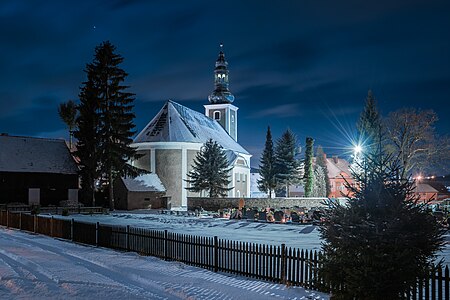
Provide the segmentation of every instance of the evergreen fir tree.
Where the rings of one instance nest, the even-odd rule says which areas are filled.
[[[314,183],[313,157],[313,147],[314,139],[310,137],[307,137],[306,140],[305,160],[304,164],[304,168],[305,190],[305,197],[311,197],[312,195],[312,191]]]
[[[232,189],[227,186],[232,182],[229,179],[229,172],[233,169],[229,165],[226,155],[221,146],[216,142],[211,139],[205,143],[202,148],[197,154],[194,160],[194,164],[191,171],[187,175],[190,179],[185,180],[192,186],[185,188],[190,191],[195,192],[207,191],[210,197],[226,196],[228,191]]]
[[[322,167],[324,175],[325,186],[326,192],[324,197],[328,197],[330,195],[331,191],[330,181],[328,173],[327,165],[326,161],[326,157],[322,147],[320,145],[317,147],[316,154],[316,164],[321,167]]]
[[[83,93],[89,92],[89,96],[85,96],[87,100],[93,102],[88,104],[95,111],[96,117],[95,132],[96,158],[98,162],[97,166],[100,170],[102,175],[101,180],[107,184],[109,189],[110,209],[114,211],[114,204],[113,183],[116,177],[121,176],[129,176],[134,177],[147,171],[136,168],[126,162],[140,157],[134,148],[130,147],[134,133],[133,129],[134,127],[133,120],[135,116],[132,111],[134,98],[132,93],[126,91],[128,87],[122,84],[128,74],[118,66],[123,61],[123,57],[115,53],[115,48],[111,43],[107,41],[96,47],[93,63],[87,65],[86,70],[88,76],[88,80],[85,84],[86,91]],[[85,115],[81,116],[81,107],[80,110],[80,118],[91,118]],[[82,166],[85,163],[81,161]]]
[[[58,108],[58,113],[61,119],[67,126],[69,130],[69,147],[72,152],[73,138],[74,130],[76,126],[77,112],[77,107],[74,101],[72,100],[68,100],[67,102],[63,103],[60,104]]]
[[[299,161],[297,159],[299,152],[296,137],[289,128],[281,137],[277,140],[275,150],[275,161],[276,179],[279,187],[284,187],[286,191],[286,196],[289,197],[289,186],[299,182],[301,174]]]
[[[377,146],[381,141],[381,135],[382,127],[381,118],[378,112],[376,105],[376,101],[374,96],[372,90],[369,90],[368,93],[365,106],[363,110],[357,123],[358,139],[359,144],[363,146],[365,151],[371,152],[375,152]]]
[[[87,72],[88,80],[84,82],[79,95],[80,101],[78,108],[77,127],[74,132],[74,136],[77,140],[77,147],[75,153],[79,160],[82,197],[86,203],[92,204],[92,207],[96,205],[95,197],[96,183],[101,174],[100,169],[100,164],[98,154],[98,150],[100,142],[99,135],[99,106],[97,92],[93,84],[92,73]]]
[[[259,169],[259,173],[261,177],[258,181],[258,187],[260,191],[265,192],[269,192],[269,198],[272,198],[272,193],[275,189],[277,185],[276,179],[275,164],[275,159],[273,145],[272,137],[270,127],[268,127],[266,137],[265,147],[260,160]]]
[[[320,261],[319,276],[332,287],[333,299],[402,299],[409,287],[415,285],[417,279],[429,274],[433,267],[435,255],[444,246],[443,230],[423,204],[418,204],[412,193],[413,183],[401,177],[403,171],[398,161],[383,154],[380,143],[377,152],[366,156],[362,174],[353,174],[357,183],[356,187],[346,184],[353,196],[346,207],[330,201],[330,207],[324,215],[325,221],[319,230],[324,241],[323,248],[324,255]]]

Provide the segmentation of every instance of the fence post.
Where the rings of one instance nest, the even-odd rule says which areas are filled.
[[[216,236],[214,236],[214,272],[218,272],[218,257],[219,253],[218,248],[218,237]]]
[[[129,251],[130,251],[130,240],[129,236],[130,230],[130,225],[127,225],[126,230],[126,250]]]
[[[286,284],[286,269],[287,265],[286,260],[287,260],[286,253],[286,247],[284,243],[282,244],[281,245],[281,274],[280,279],[282,284]]]
[[[71,239],[73,242],[74,238],[74,233],[73,235],[74,229],[73,231],[74,224],[74,220],[72,217],[71,222]]]
[[[96,222],[96,233],[95,242],[97,247],[98,247],[99,233],[99,222]]]
[[[164,232],[164,260],[168,261],[168,232],[166,229]]]
[[[36,214],[34,214],[33,217],[33,232],[36,233]]]
[[[7,224],[7,228],[9,228],[9,211],[7,208],[7,212],[6,210],[7,214],[6,216],[7,222],[6,221]]]
[[[19,229],[22,230],[22,212],[20,212],[19,215]]]

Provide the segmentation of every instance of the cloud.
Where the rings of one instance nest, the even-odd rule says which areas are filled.
[[[249,115],[248,118],[259,118],[274,117],[281,118],[299,116],[303,114],[299,108],[299,105],[294,103],[290,103],[292,104],[284,104],[257,111]]]

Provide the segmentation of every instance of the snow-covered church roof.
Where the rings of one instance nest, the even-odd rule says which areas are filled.
[[[0,172],[26,172],[45,173],[68,174],[77,174],[78,169],[74,160],[70,153],[68,148],[64,140],[39,138],[11,136],[5,135],[0,135]]]
[[[238,153],[245,154],[249,154],[246,150],[235,141],[218,122],[200,113],[170,100],[169,100],[152,120],[137,136],[134,140],[134,143],[156,142],[181,142],[204,143],[210,139],[216,141],[226,150],[231,150]]]

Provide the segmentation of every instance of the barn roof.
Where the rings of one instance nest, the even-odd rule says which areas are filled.
[[[0,172],[15,172],[38,173],[74,174],[77,174],[78,170],[77,166],[64,140],[60,139],[53,139],[0,135]]]
[[[151,174],[146,174],[136,177],[137,178],[122,177],[122,181],[123,181],[128,191],[135,192],[146,192],[150,191],[159,192],[165,192],[166,190],[157,174],[153,173],[149,173]]]
[[[140,132],[134,140],[134,143],[155,142],[181,142],[204,143],[208,140],[212,139],[220,144],[226,150],[231,150],[243,154],[249,154],[246,150],[233,139],[218,122],[198,112],[170,100],[168,100],[163,107],[147,126]]]

